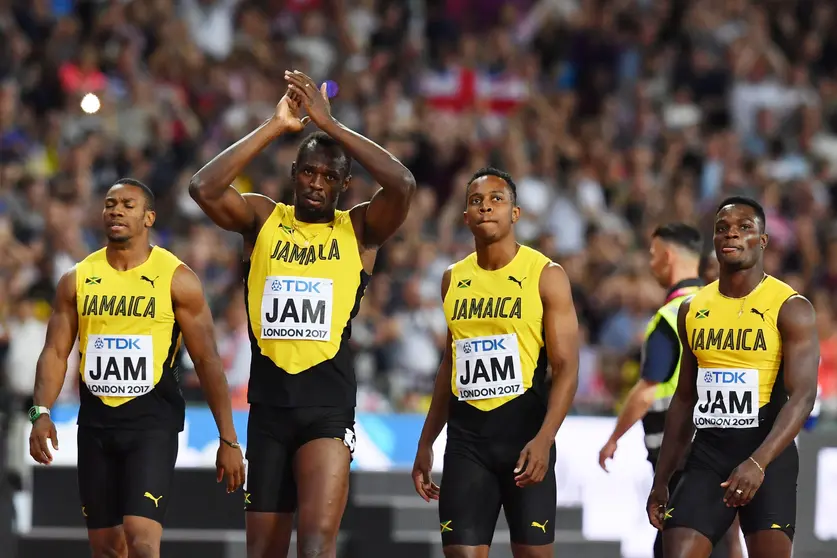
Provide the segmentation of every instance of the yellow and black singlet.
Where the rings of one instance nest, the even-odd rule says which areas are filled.
[[[512,261],[501,269],[488,271],[479,267],[475,252],[451,267],[450,284],[443,304],[448,326],[453,338],[452,350],[451,403],[448,425],[448,436],[520,440],[532,437],[540,427],[545,416],[547,396],[545,386],[547,362],[544,337],[543,310],[539,287],[541,273],[550,260],[539,252],[522,245]]]
[[[720,294],[717,280],[698,292],[691,301],[685,325],[689,345],[697,360],[698,369],[696,381],[697,402],[692,413],[696,431],[693,453],[712,461],[732,459],[736,464],[747,457],[765,438],[788,397],[784,386],[782,338],[776,323],[783,303],[796,293],[793,288],[767,274],[760,284],[746,297],[730,298]]]
[[[105,248],[93,253],[76,266],[76,286],[80,352],[80,396],[79,425],[110,428],[183,430],[185,405],[179,386],[178,354],[181,343],[180,329],[175,321],[171,292],[172,277],[182,262],[171,253],[159,247],[153,247],[147,260],[135,268],[125,271],[117,271],[108,264]]]
[[[248,392],[248,402],[281,407],[355,407],[357,388],[350,346],[351,321],[357,313],[370,276],[363,269],[358,243],[348,211],[336,211],[333,222],[320,224],[303,223],[296,220],[293,206],[277,204],[258,236],[247,267],[246,296],[251,342],[251,374]]]

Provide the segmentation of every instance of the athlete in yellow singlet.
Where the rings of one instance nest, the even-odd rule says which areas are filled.
[[[298,556],[335,556],[339,526],[347,500],[351,454],[355,448],[354,423],[357,389],[349,340],[351,325],[372,272],[378,248],[403,224],[415,186],[413,175],[393,156],[373,142],[341,125],[331,115],[325,84],[319,90],[310,78],[299,72],[285,72],[289,92],[280,101],[272,118],[207,164],[192,178],[191,195],[218,226],[242,234],[248,258],[246,283],[251,345],[251,374],[248,392],[250,407],[247,446],[248,472],[245,500],[248,558],[286,557],[297,510]],[[309,119],[321,129],[303,140],[292,168],[295,204],[288,206],[259,195],[242,195],[229,185],[255,155],[280,136],[301,131]],[[357,159],[381,187],[371,200],[346,211],[336,210],[339,197],[350,186],[352,158]]]
[[[223,366],[216,349],[214,324],[197,276],[170,252],[149,244],[148,233],[155,220],[153,192],[141,182],[122,178],[106,193],[103,215],[108,245],[84,259],[60,279],[45,344],[37,365],[29,452],[35,460],[47,466],[53,459],[46,439],[58,450],[57,433],[48,413],[63,387],[68,357],[78,336],[80,354],[80,405],[78,419],[78,476],[83,516],[87,526],[93,557],[159,558],[162,530],[178,448],[178,433],[183,430],[185,406],[179,387],[178,356],[182,341],[186,344],[219,429],[218,480],[227,475],[227,491],[235,491],[244,481],[244,465],[232,419],[231,404]]]
[[[510,174],[488,167],[477,172],[468,185],[465,221],[475,238],[476,251],[447,270],[442,281],[442,298],[448,325],[446,349],[437,375],[433,397],[418,446],[413,475],[416,492],[426,500],[439,499],[440,529],[446,558],[487,558],[501,506],[508,521],[513,552],[516,557],[552,557],[556,518],[555,436],[569,409],[576,390],[578,371],[578,325],[567,276],[563,269],[541,253],[516,243],[513,228],[520,211],[516,204],[516,188]],[[432,483],[433,444],[446,422],[448,427],[441,488]],[[551,383],[547,376],[547,367],[552,367]]]
[[[683,349],[679,382],[670,407],[653,487],[648,502],[649,519],[659,529],[663,529],[664,557],[707,558],[738,515],[750,558],[790,558],[795,525],[798,454],[794,441],[811,412],[816,397],[819,348],[815,313],[810,302],[784,283],[764,273],[763,254],[767,246],[764,210],[750,198],[732,197],[720,204],[715,220],[714,246],[720,266],[719,279],[680,305],[678,327]],[[681,481],[669,500],[668,483],[695,434]]]

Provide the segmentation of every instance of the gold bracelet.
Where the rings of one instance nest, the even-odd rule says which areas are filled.
[[[765,476],[765,472],[761,465],[751,456],[749,458],[758,468],[762,474],[764,476]]]

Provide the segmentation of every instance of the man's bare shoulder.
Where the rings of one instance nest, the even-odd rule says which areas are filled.
[[[257,210],[265,210],[271,213],[279,203],[270,198],[269,197],[259,193],[245,193],[241,196]]]

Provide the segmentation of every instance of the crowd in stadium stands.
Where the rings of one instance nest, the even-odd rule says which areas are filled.
[[[743,0],[346,0],[22,0],[0,9],[0,344],[7,387],[21,395],[31,394],[35,366],[58,277],[101,244],[101,198],[106,189],[122,175],[142,180],[156,192],[158,211],[155,242],[174,251],[202,278],[216,320],[218,341],[238,408],[245,408],[250,346],[243,297],[240,240],[211,224],[188,195],[188,179],[200,166],[267,118],[284,92],[283,70],[300,68],[318,82],[332,78],[341,87],[332,108],[340,121],[381,143],[411,169],[420,185],[406,225],[381,252],[374,277],[352,331],[362,412],[425,410],[446,334],[438,290],[443,269],[472,250],[471,237],[461,224],[466,180],[475,169],[490,164],[508,170],[517,180],[522,215],[517,236],[563,264],[571,279],[583,333],[576,413],[611,414],[637,377],[640,343],[645,325],[664,295],[647,270],[649,232],[660,223],[679,219],[696,224],[709,236],[718,199],[738,192],[758,198],[768,213],[767,269],[812,298],[820,321],[823,418],[837,416],[837,41],[837,4],[829,0],[762,2]],[[300,136],[281,140],[256,159],[234,186],[289,202],[289,172]],[[375,186],[358,166],[341,208],[368,199]],[[183,353],[183,390],[192,402],[202,400],[187,354]],[[94,115],[82,111],[79,100],[90,92],[102,101]],[[74,402],[78,374],[70,373],[61,400]]]

